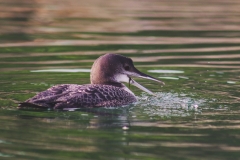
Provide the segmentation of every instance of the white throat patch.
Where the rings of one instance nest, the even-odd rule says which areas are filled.
[[[124,82],[128,83],[129,81],[129,77],[127,75],[123,74],[119,74],[114,77],[117,82]]]
[[[129,77],[127,75],[123,74],[119,74],[115,76],[115,79],[116,81],[121,83],[122,82],[129,83]],[[133,95],[135,94],[128,88],[127,88],[123,83],[124,87],[123,89],[128,92],[132,94]]]

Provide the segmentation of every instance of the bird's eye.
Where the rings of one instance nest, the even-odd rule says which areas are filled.
[[[130,67],[129,66],[125,66],[124,69],[127,71],[129,71]]]

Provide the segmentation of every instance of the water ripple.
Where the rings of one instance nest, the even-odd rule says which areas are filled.
[[[47,69],[45,70],[32,70],[29,72],[72,72],[70,73],[75,72],[73,73],[78,72],[89,72],[92,70],[90,69]]]

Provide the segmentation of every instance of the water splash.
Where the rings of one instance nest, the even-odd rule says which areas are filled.
[[[141,112],[146,115],[152,117],[169,117],[178,116],[183,117],[188,116],[194,112],[194,113],[198,113],[202,112],[200,106],[205,105],[203,104],[207,101],[203,99],[197,99],[193,98],[189,95],[185,94],[171,93],[165,93],[160,92],[156,93],[156,96],[150,96],[144,93],[139,97],[138,98],[137,106],[139,107]]]

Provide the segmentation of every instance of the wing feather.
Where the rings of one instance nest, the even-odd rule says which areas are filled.
[[[39,93],[35,96],[29,99],[20,105],[20,107],[27,104],[35,105],[41,107],[48,107],[56,109],[71,108],[94,107],[102,107],[117,106],[124,105],[135,102],[136,100],[135,96],[132,94],[119,87],[112,86],[108,85],[82,85],[68,84],[65,84],[61,85],[57,85],[52,87],[45,91]]]

